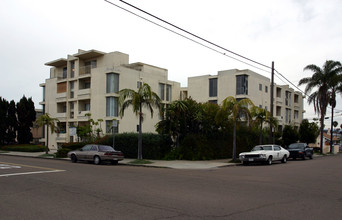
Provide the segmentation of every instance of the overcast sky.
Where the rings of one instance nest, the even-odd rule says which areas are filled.
[[[169,80],[177,81],[187,87],[187,77],[210,74],[215,76],[219,70],[236,69],[249,69],[270,78],[269,73],[240,62],[181,37],[131,14],[102,0],[1,0],[0,15],[1,69],[0,94],[4,99],[19,101],[22,96],[32,97],[37,109],[42,107],[38,104],[42,99],[42,90],[39,84],[49,77],[49,68],[44,63],[60,58],[66,58],[68,54],[76,54],[78,49],[88,50],[94,49],[106,52],[119,51],[130,55],[130,62],[141,62],[168,69]],[[342,61],[342,0],[229,0],[125,0],[130,3],[186,30],[234,52],[269,66],[274,60],[276,69],[296,86],[301,78],[311,76],[312,72],[304,72],[303,68],[309,64],[323,65],[326,60]],[[155,21],[151,18],[116,0],[111,0],[111,2]],[[311,119],[315,116],[312,105],[307,105],[305,100],[306,117]],[[337,109],[341,110],[336,119],[342,123],[342,100],[339,94],[337,102]],[[284,82],[275,77],[276,84],[285,84]],[[230,56],[228,52],[215,48],[220,52]]]

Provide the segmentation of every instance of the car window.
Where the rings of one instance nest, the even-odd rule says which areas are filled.
[[[272,150],[272,146],[264,146],[264,148],[263,146],[264,150]]]
[[[89,151],[90,150],[92,146],[90,145],[85,145],[82,149],[82,151]]]
[[[254,151],[264,150],[262,146],[256,146],[251,150]]]
[[[91,146],[91,149],[89,150],[93,151],[97,151],[98,150],[96,145]]]
[[[115,150],[111,147],[106,145],[99,145],[99,151],[113,151]]]
[[[274,150],[276,151],[280,151],[281,150],[280,146],[274,146]]]
[[[304,148],[304,144],[302,143],[292,143],[294,144],[290,144],[288,148],[291,149],[293,149]]]

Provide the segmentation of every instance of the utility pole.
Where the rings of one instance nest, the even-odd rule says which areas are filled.
[[[271,117],[275,116],[274,115],[273,113],[274,97],[274,61],[272,61],[271,79],[270,92],[270,109]],[[274,139],[271,137],[273,136],[272,133],[272,126],[270,121],[269,125],[270,129],[269,134],[269,141],[270,143],[274,143]]]

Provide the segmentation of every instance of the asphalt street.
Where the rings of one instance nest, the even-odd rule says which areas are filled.
[[[122,165],[95,165],[87,163],[71,163],[70,161],[20,157],[0,155],[0,219],[137,219],[287,219],[342,219],[342,154],[338,155],[318,157],[312,160],[303,160],[290,161],[286,164],[276,163],[272,165],[234,166],[201,170],[174,169],[126,166]]]

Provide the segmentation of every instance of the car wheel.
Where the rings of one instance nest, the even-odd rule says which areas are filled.
[[[74,153],[73,155],[72,153],[71,158],[72,163],[76,163],[77,161],[77,157]]]
[[[309,159],[313,159],[313,155],[311,154],[309,157]]]
[[[306,155],[303,155],[302,160],[305,160],[306,159]]]
[[[267,165],[271,165],[272,163],[272,157],[270,156],[267,161]]]
[[[114,160],[112,161],[111,162],[112,165],[117,165],[118,163],[118,161]]]
[[[95,156],[94,159],[94,164],[99,165],[101,162],[101,160],[99,156]]]
[[[246,161],[243,161],[243,165],[246,166],[250,164]]]
[[[287,161],[287,156],[285,154],[281,161],[282,163],[286,163]]]

